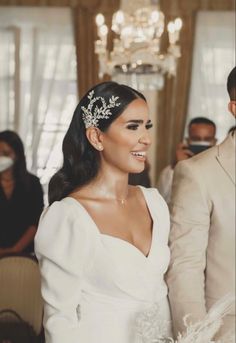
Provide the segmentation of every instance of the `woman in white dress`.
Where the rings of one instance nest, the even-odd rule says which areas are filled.
[[[63,166],[51,179],[49,187],[49,206],[42,215],[35,241],[35,247],[40,266],[42,278],[42,293],[45,304],[44,325],[47,343],[133,343],[137,341],[137,333],[141,330],[144,337],[157,335],[153,327],[137,328],[137,320],[146,311],[153,313],[155,330],[161,325],[165,336],[169,335],[170,312],[167,297],[167,287],[163,277],[169,263],[168,235],[169,231],[169,216],[167,206],[156,189],[128,185],[128,174],[142,172],[145,166],[146,154],[151,142],[149,132],[152,125],[149,116],[147,103],[143,95],[130,87],[112,82],[105,82],[94,87],[82,98],[75,111],[69,128],[63,142]]]

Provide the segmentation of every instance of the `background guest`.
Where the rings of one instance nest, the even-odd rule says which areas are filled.
[[[215,137],[216,133],[216,126],[214,122],[204,117],[196,117],[189,122],[188,129],[188,138],[177,146],[175,160],[171,165],[169,165],[163,169],[159,177],[157,187],[160,193],[169,205],[170,201],[173,178],[174,172],[174,167],[178,161],[185,160],[206,149],[216,144],[216,139]]]
[[[23,144],[19,136],[13,131],[8,130],[0,132],[0,216],[1,220],[0,231],[0,256],[13,253],[33,253],[33,242],[36,231],[39,218],[43,208],[43,193],[41,185],[38,178],[27,171]]]

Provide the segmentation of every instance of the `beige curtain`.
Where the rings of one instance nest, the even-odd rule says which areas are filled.
[[[78,89],[80,97],[91,87],[95,84],[109,79],[108,75],[102,80],[98,80],[98,62],[97,57],[94,52],[94,43],[97,38],[95,20],[95,16],[98,12],[102,12],[106,18],[106,22],[110,28],[111,25],[112,14],[119,8],[120,0],[0,0],[0,6],[63,6],[70,7],[73,12],[76,46],[77,57]],[[107,40],[110,48],[112,44],[112,37],[111,33]]]
[[[77,55],[78,77],[79,95],[82,96],[95,84],[99,82],[104,81],[108,79],[108,76],[102,80],[98,80],[98,61],[97,57],[94,52],[94,44],[97,37],[96,27],[95,22],[95,15],[100,12],[104,14],[106,19],[106,22],[110,28],[111,24],[112,15],[119,7],[119,0],[96,0],[90,1],[82,0],[84,1],[79,1],[79,5],[74,10],[75,35]],[[110,35],[108,38],[108,44],[111,46],[112,37]]]
[[[161,7],[166,17],[166,22],[178,16],[183,19],[183,26],[180,37],[180,42],[182,54],[178,64],[177,74],[176,78],[167,79],[164,89],[160,93],[158,97],[158,123],[157,134],[158,140],[157,145],[156,180],[160,172],[165,166],[172,162],[175,152],[176,146],[183,138],[184,129],[186,120],[188,99],[191,75],[193,43],[194,43],[195,21],[197,11],[202,10],[234,10],[234,0],[161,0]],[[163,47],[167,46],[167,34],[163,42]]]
[[[48,6],[61,7],[59,6],[68,7],[73,7],[77,6],[80,1],[81,0],[0,0],[0,6]],[[90,0],[88,0],[89,3]]]

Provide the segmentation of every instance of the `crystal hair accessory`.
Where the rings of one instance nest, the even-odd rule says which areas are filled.
[[[98,97],[94,97],[94,90],[93,90],[88,94],[88,98],[90,101],[87,108],[83,106],[81,108],[83,112],[82,116],[86,129],[93,126],[94,127],[98,127],[99,121],[101,119],[109,119],[109,118],[112,114],[111,110],[112,108],[120,106],[120,105],[121,104],[116,101],[120,98],[119,97],[111,96],[110,100],[109,98],[109,103],[107,104],[104,98],[99,96]],[[99,102],[99,105],[95,104]]]

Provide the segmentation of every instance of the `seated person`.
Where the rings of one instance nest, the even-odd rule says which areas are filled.
[[[0,216],[1,220],[0,231],[0,257],[4,255],[18,253],[32,253],[34,249],[33,242],[37,227],[39,218],[43,208],[43,191],[39,179],[27,171],[23,144],[19,136],[13,131],[7,130],[0,132]]]
[[[170,165],[169,165],[162,170],[160,175],[158,181],[157,187],[160,193],[169,205],[170,202],[174,168],[177,162],[187,159],[191,157],[197,153],[201,152],[210,147],[216,144],[216,137],[215,139],[216,131],[216,126],[214,122],[204,117],[196,117],[189,122],[188,129],[188,137],[185,142],[180,143],[177,147],[175,161]]]

